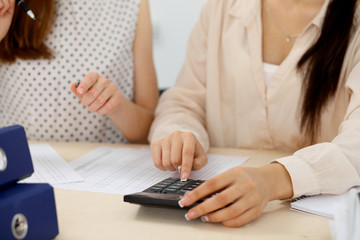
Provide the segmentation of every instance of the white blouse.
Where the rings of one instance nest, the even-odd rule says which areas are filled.
[[[279,67],[279,65],[272,64],[266,63],[264,61],[263,66],[263,67],[265,78],[265,82],[266,88],[269,84],[270,80],[272,76],[276,71]]]
[[[47,60],[33,60],[27,61],[19,60],[14,64],[8,65],[0,64],[0,127],[16,124],[24,125],[29,140],[62,141],[117,142],[126,142],[125,138],[108,117],[89,112],[80,102],[70,89],[72,82],[80,80],[89,72],[96,72],[112,81],[127,99],[133,99],[133,73],[134,67],[132,49],[138,16],[139,5],[141,0],[109,0],[105,1],[89,0],[85,1],[63,0],[56,0],[57,14],[56,22],[46,41],[47,45],[54,51],[54,57],[51,61]]]

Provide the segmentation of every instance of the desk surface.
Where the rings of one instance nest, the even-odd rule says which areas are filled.
[[[282,201],[274,201],[268,204],[260,218],[240,228],[226,228],[219,224],[202,223],[200,220],[186,221],[184,217],[186,211],[182,209],[165,208],[135,205],[123,202],[123,196],[119,195],[78,191],[59,189],[55,189],[55,194],[60,234],[58,235],[57,240],[68,239],[149,239],[179,239],[183,240],[190,239],[262,239],[267,240],[294,239],[331,239],[329,221],[324,218],[299,213],[289,210],[289,203]],[[244,166],[260,166],[277,157],[286,156],[285,152],[268,151],[262,150],[258,151],[235,149],[211,149],[210,153],[244,156],[251,156]],[[101,145],[88,143],[50,143],[55,149],[66,161],[70,161]],[[130,145],[135,147],[138,145]]]

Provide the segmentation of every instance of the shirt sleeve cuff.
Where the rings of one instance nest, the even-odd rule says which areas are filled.
[[[291,178],[293,189],[294,194],[293,199],[299,197],[303,195],[315,195],[320,193],[320,187],[317,180],[312,168],[305,162],[298,159],[294,156],[289,156],[281,158],[272,161],[277,162],[281,164],[285,167],[289,174]]]
[[[177,131],[185,132],[189,132],[193,133],[203,148],[203,149],[206,153],[209,149],[209,141],[208,137],[206,133],[201,133],[195,129],[191,126],[184,124],[174,124],[164,127],[158,127],[154,133],[149,135],[149,140],[151,144]]]

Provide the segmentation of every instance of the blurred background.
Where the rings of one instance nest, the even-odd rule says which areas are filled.
[[[165,89],[171,87],[175,82],[178,74],[183,64],[185,57],[185,51],[188,38],[193,26],[199,17],[201,9],[206,0],[149,0],[151,14],[153,27],[153,33],[154,61],[158,79],[159,89]]]

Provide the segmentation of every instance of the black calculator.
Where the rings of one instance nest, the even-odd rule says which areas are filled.
[[[167,178],[157,183],[141,192],[130,194],[124,196],[124,201],[131,203],[147,205],[167,206],[174,207],[179,207],[178,202],[185,193],[192,190],[200,185],[205,180],[199,180],[189,179],[186,181],[182,181],[178,178]],[[185,208],[190,208],[200,203],[201,201],[187,207]]]

